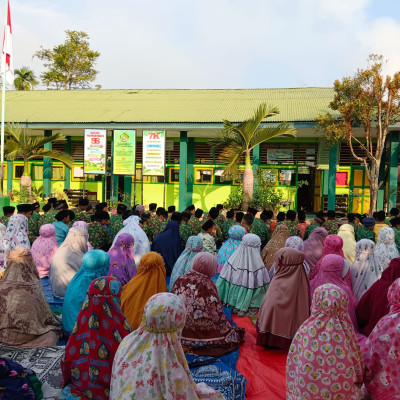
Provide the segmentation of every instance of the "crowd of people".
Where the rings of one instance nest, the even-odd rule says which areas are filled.
[[[272,212],[253,209],[225,211],[222,205],[210,208],[206,213],[192,205],[178,213],[173,205],[166,209],[150,203],[148,211],[143,205],[136,205],[130,210],[122,203],[111,216],[106,202],[92,207],[84,197],[72,210],[66,201],[51,198],[42,208],[36,203],[3,208],[4,215],[0,220],[0,343],[21,348],[54,346],[64,339],[67,344],[61,366],[63,378],[62,399],[230,399],[229,395],[202,382],[194,383],[185,354],[206,357],[221,357],[238,349],[245,340],[245,331],[232,321],[231,312],[241,317],[251,316],[256,321],[257,343],[261,347],[288,351],[286,374],[286,399],[398,399],[400,395],[400,220],[398,209],[377,212],[371,217],[351,213],[340,219],[333,210],[319,212],[309,221],[303,211]],[[21,373],[11,374],[18,368],[6,359],[0,359],[0,399],[8,393],[21,393],[20,398],[37,398],[37,387]],[[43,288],[46,283],[51,289],[51,295],[63,302],[62,316],[57,316],[47,300]]]

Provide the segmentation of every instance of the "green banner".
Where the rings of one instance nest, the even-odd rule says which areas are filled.
[[[113,174],[118,175],[134,175],[135,173],[134,169],[135,159],[135,149],[136,141],[135,130],[115,130],[114,133],[113,158]]]

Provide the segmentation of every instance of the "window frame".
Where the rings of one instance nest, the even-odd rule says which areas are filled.
[[[64,181],[65,179],[65,166],[61,164],[62,165],[51,165],[51,181]],[[53,168],[62,168],[62,178],[53,178]]]
[[[20,177],[16,177],[16,168],[17,166],[22,167],[20,166],[24,167],[24,163],[13,163],[13,180],[19,180],[22,178]],[[29,177],[31,173],[31,167],[29,163]]]
[[[168,170],[168,183],[179,183],[179,176],[177,182],[176,180],[172,180],[172,171],[174,170],[178,170],[179,172],[179,167],[169,167]]]
[[[214,167],[214,173],[213,171],[214,181],[213,185],[221,185],[225,186],[228,185],[232,185],[233,183],[233,178],[232,178],[227,182],[222,182],[224,183],[218,182],[217,184],[216,179],[217,176],[216,173],[217,169],[219,171],[223,170],[222,171],[226,170],[224,168],[216,167]]]
[[[201,185],[213,185],[214,183],[214,168],[210,167],[195,167],[194,170],[194,184]],[[196,179],[196,175],[197,171],[211,171],[211,182],[201,182]]]
[[[83,164],[81,165],[76,165],[74,164],[72,169],[71,170],[71,181],[76,182],[83,182],[85,180],[86,182],[86,177],[85,172],[82,178],[78,178],[74,177],[74,169],[75,167],[80,168],[82,168],[84,172],[84,168]]]
[[[142,180],[137,180],[136,179],[136,183],[151,183],[150,177],[151,179],[151,175],[144,175],[146,176],[146,180],[143,180],[143,173],[142,176]],[[135,170],[135,175],[132,175],[131,178],[132,183],[134,183],[135,181],[136,172]],[[142,167],[140,166],[141,167],[136,166],[136,170],[141,170],[142,172]]]

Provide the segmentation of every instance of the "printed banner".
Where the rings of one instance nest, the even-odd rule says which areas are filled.
[[[142,163],[143,172],[142,170],[143,175],[154,176],[165,176],[165,149],[166,131],[157,131],[143,130],[143,165]]]
[[[293,149],[267,149],[267,161],[276,161],[289,160],[293,160]]]
[[[136,138],[135,134],[135,130],[114,130],[113,159],[113,174],[118,175],[134,175],[135,153]]]
[[[103,130],[85,129],[84,146],[84,174],[105,174],[106,168],[106,153],[107,131]]]

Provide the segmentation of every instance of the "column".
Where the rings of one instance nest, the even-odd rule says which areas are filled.
[[[43,174],[44,190],[45,188],[44,195],[45,197],[49,197],[51,193],[51,188],[52,166],[52,162],[51,158],[44,157],[43,162]],[[52,143],[47,143],[43,146],[45,150],[52,150]],[[44,136],[47,137],[52,136],[52,131],[50,130],[45,130],[44,132]]]
[[[338,152],[338,145],[337,143],[331,147],[329,153],[329,163],[328,186],[328,210],[335,210],[335,201],[336,179],[337,164]]]
[[[131,203],[132,185],[132,176],[125,176],[124,179],[124,192],[126,196],[125,197],[125,203],[129,208],[131,207]]]
[[[382,182],[382,184],[378,190],[377,199],[376,209],[379,210],[383,210],[384,208],[385,185],[385,177],[386,167],[387,153],[385,148],[382,155],[382,157],[379,172],[379,178],[378,182]],[[365,171],[365,175],[366,177],[366,173]]]
[[[188,144],[187,131],[180,131],[180,152],[179,187],[179,211],[181,212],[185,210],[187,206],[186,202],[187,194],[187,180],[186,182],[187,174],[187,166]]]
[[[193,202],[193,196],[194,174],[195,152],[195,143],[194,138],[188,138],[188,156],[187,177],[187,197],[186,199],[187,203],[186,207],[187,206],[191,205]]]
[[[394,131],[390,133],[389,165],[388,178],[388,212],[391,208],[396,206],[397,200],[398,164],[399,156],[399,131]]]
[[[64,188],[66,189],[70,189],[71,175],[71,169],[65,166],[65,179]],[[67,142],[65,143],[64,150],[67,154],[72,155],[72,140],[71,136],[67,136]]]

